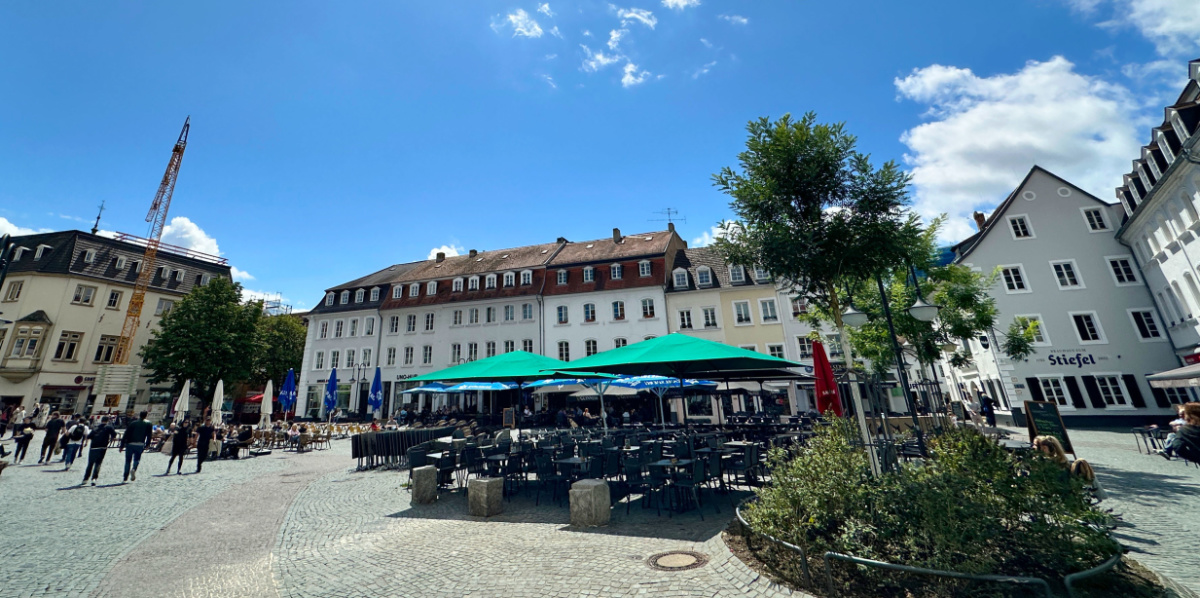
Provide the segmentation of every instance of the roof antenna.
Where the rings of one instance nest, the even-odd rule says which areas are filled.
[[[667,218],[659,219],[651,219],[652,222],[660,222],[665,221],[673,227],[674,222],[681,222],[686,223],[686,218],[678,218],[679,211],[669,207],[664,210],[653,213],[656,214],[665,215]]]
[[[105,201],[102,199],[102,203],[99,207],[99,209],[94,226],[91,230],[91,233],[94,235],[98,234],[99,228],[99,223],[103,212],[105,208]]]

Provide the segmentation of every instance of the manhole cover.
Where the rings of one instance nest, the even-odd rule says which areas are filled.
[[[664,571],[682,571],[697,568],[707,564],[709,558],[705,555],[700,553],[687,551],[674,551],[653,555],[647,559],[647,564],[654,569]]]

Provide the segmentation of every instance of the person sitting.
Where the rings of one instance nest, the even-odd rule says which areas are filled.
[[[1180,411],[1183,416],[1184,422],[1175,432],[1167,447],[1157,452],[1169,461],[1172,455],[1176,455],[1188,461],[1200,464],[1200,403],[1193,402],[1183,405]]]
[[[1175,452],[1170,447],[1178,433],[1179,428],[1183,426],[1186,422],[1184,418],[1184,405],[1176,405],[1177,417],[1168,424],[1171,431],[1167,433],[1164,442],[1164,448],[1156,452],[1169,458]],[[1159,425],[1152,425],[1148,427],[1154,431],[1159,429]]]
[[[1089,462],[1084,459],[1077,459],[1071,464],[1070,469],[1071,475],[1080,479],[1084,482],[1085,488],[1088,489],[1097,502],[1107,499],[1107,494],[1096,477],[1095,473]]]
[[[1052,436],[1042,435],[1034,438],[1033,444],[1033,448],[1041,452],[1049,458],[1067,470],[1070,466],[1064,447],[1057,438]]]

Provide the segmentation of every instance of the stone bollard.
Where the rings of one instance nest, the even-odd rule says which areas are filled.
[[[437,469],[431,465],[415,468],[412,475],[412,504],[429,504],[434,502],[437,498]]]
[[[603,526],[609,523],[611,515],[611,503],[609,486],[606,481],[595,479],[584,479],[573,484],[569,493],[571,526],[586,527]]]
[[[488,517],[501,513],[503,509],[504,478],[495,477],[493,478],[476,478],[469,481],[468,486],[468,498],[469,514],[473,516]]]

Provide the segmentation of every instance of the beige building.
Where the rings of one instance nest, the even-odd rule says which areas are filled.
[[[30,411],[39,402],[65,412],[92,412],[123,411],[156,403],[165,405],[172,399],[169,386],[150,388],[143,374],[131,405],[122,403],[118,395],[97,398],[95,382],[101,365],[112,363],[128,305],[143,261],[144,241],[129,236],[112,239],[75,230],[15,237],[8,277],[0,291],[0,401],[4,406],[22,404]],[[163,314],[167,313],[182,296],[217,276],[230,278],[230,269],[223,259],[164,245],[158,254],[156,268],[144,305],[141,325],[134,339],[131,364],[141,364],[138,354]]]

